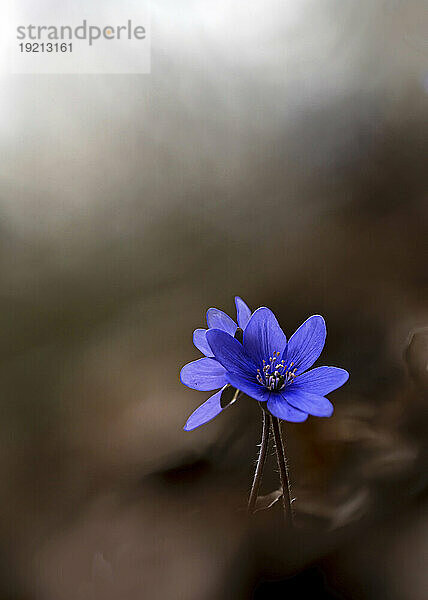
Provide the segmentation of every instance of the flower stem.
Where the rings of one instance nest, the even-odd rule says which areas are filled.
[[[284,445],[282,437],[280,421],[277,417],[272,417],[272,427],[275,443],[279,471],[282,490],[285,523],[287,527],[291,528],[293,525],[293,516],[291,502],[291,491]]]
[[[250,514],[254,512],[255,507],[262,478],[263,471],[266,460],[270,434],[271,415],[262,408],[262,436],[259,455],[258,458],[252,486],[249,498],[248,507],[248,511]]]

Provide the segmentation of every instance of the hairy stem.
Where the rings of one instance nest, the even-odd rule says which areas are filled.
[[[293,525],[293,516],[291,502],[291,491],[287,465],[284,446],[282,437],[280,421],[277,417],[272,417],[272,426],[275,444],[282,491],[285,523],[290,529]]]
[[[262,408],[262,436],[259,455],[258,458],[252,486],[249,498],[248,507],[248,511],[250,514],[254,512],[255,507],[262,478],[263,471],[266,460],[269,442],[271,418],[269,413]]]

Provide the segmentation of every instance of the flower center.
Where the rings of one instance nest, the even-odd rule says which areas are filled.
[[[272,357],[269,357],[269,361],[263,360],[263,370],[257,369],[257,381],[271,391],[277,391],[282,390],[285,386],[293,381],[297,377],[296,372],[297,368],[292,369],[294,362],[291,362],[289,366],[285,365],[283,360],[279,362],[280,352],[275,351]]]

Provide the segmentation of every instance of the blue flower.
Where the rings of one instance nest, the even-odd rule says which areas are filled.
[[[205,391],[214,390],[229,384],[260,402],[266,402],[266,406],[271,414],[281,419],[294,422],[301,422],[307,420],[308,414],[321,417],[329,417],[333,412],[333,405],[325,396],[345,383],[350,376],[346,370],[334,367],[320,367],[307,371],[320,356],[325,343],[326,331],[324,319],[318,315],[311,316],[297,329],[288,342],[275,316],[268,308],[262,307],[255,311],[245,326],[242,343],[223,329],[213,328],[206,332],[206,340],[212,356],[189,364],[182,369],[181,380],[188,387]],[[185,426],[185,430],[191,430],[209,421],[223,410],[220,404],[222,389],[199,407],[190,417]]]
[[[227,388],[231,388],[225,377],[226,371],[223,366],[214,359],[214,355],[206,339],[206,335],[210,328],[222,331],[226,335],[238,338],[242,341],[243,331],[248,323],[251,316],[251,310],[241,298],[236,296],[235,301],[237,316],[237,323],[224,312],[216,308],[209,308],[206,314],[208,329],[196,329],[193,334],[193,343],[205,356],[186,365],[181,369],[180,378],[182,383],[191,388],[203,391],[208,391],[220,388],[222,389],[211,397],[192,414],[185,425],[185,430],[189,431],[209,421],[219,414],[225,407],[221,401],[223,391]]]

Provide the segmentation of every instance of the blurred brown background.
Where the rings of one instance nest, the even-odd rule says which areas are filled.
[[[428,362],[426,141],[427,137],[428,51],[426,40],[426,4],[418,1],[263,1],[153,0],[152,74],[143,76],[26,76],[3,78],[1,99],[0,416],[0,600],[53,600],[199,600],[271,598],[313,592],[319,598],[425,600],[428,588],[427,369]],[[343,366],[352,373],[348,385],[331,396],[336,408],[334,417],[284,426],[299,528],[292,537],[284,534],[278,505],[248,521],[244,510],[260,435],[257,404],[241,400],[211,423],[189,434],[181,430],[189,413],[209,395],[185,389],[178,381],[179,367],[199,356],[190,339],[194,328],[203,326],[205,309],[215,305],[234,315],[233,295],[240,294],[252,308],[265,304],[274,310],[288,335],[313,312],[325,315],[329,332],[322,363]],[[269,458],[264,487],[266,494],[278,486],[273,457]]]

